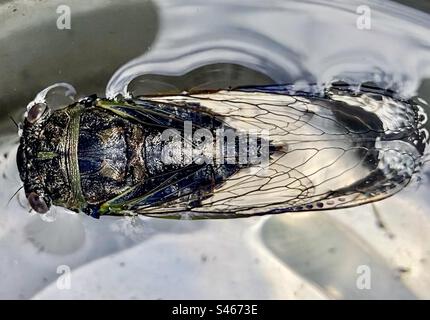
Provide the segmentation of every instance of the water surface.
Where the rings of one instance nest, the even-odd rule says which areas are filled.
[[[334,298],[429,298],[430,278],[428,273],[430,225],[427,175],[423,172],[422,180],[391,198],[371,205],[326,213],[309,213],[226,221],[171,221],[143,218],[137,220],[108,218],[97,221],[88,217],[69,214],[60,209],[43,218],[30,214],[22,192],[6,204],[20,185],[14,158],[17,138],[14,126],[6,119],[2,129],[0,170],[3,175],[0,199],[5,205],[0,213],[0,251],[3,258],[0,264],[0,297],[7,298]],[[2,89],[0,104],[4,110],[18,118],[38,92],[54,83],[67,82],[75,86],[78,97],[93,93],[110,97],[207,88],[222,88],[253,84],[289,83],[308,91],[312,82],[320,91],[331,82],[340,80],[357,85],[370,80],[382,88],[392,88],[402,97],[410,97],[418,93],[426,100],[429,96],[424,79],[430,75],[429,18],[427,14],[392,2],[378,1],[243,1],[162,1],[153,2],[69,2],[74,13],[72,30],[60,31],[55,28],[57,1],[43,2],[35,7],[33,1],[20,5],[10,2],[1,2],[0,64]],[[369,265],[373,275],[372,290],[359,290],[356,285],[358,265]],[[73,271],[71,290],[59,290],[56,285],[58,265],[68,265]],[[357,28],[357,8],[366,4],[371,10],[371,30]]]

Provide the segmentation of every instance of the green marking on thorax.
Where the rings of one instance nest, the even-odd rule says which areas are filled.
[[[79,140],[80,118],[83,108],[81,105],[77,104],[66,111],[70,117],[70,121],[68,127],[66,141],[67,159],[69,163],[70,174],[69,174],[71,186],[72,196],[72,202],[70,203],[73,207],[81,209],[85,206],[86,202],[82,192],[80,175],[78,159],[78,144]]]
[[[58,153],[50,151],[41,151],[37,153],[37,159],[40,160],[50,160],[58,156]]]

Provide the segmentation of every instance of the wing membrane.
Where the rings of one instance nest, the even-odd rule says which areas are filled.
[[[312,97],[287,95],[275,90],[239,90],[161,97],[144,98],[148,101],[177,106],[192,105],[217,115],[217,119],[225,125],[241,131],[254,130],[268,130],[270,142],[278,148],[272,155],[268,167],[252,166],[242,169],[218,186],[196,206],[179,205],[172,202],[136,209],[141,214],[165,217],[186,215],[195,218],[213,218],[238,217],[295,211],[320,210],[349,207],[378,200],[393,195],[407,185],[420,166],[426,138],[422,131],[418,114],[423,111],[408,102],[396,100],[388,96],[362,93],[354,95],[349,92],[330,92],[324,97]]]

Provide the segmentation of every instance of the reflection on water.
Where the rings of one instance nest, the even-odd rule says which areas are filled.
[[[59,209],[53,222],[42,221],[39,216],[29,216],[22,192],[0,214],[0,251],[2,255],[0,296],[28,298],[47,288],[36,297],[46,297],[229,298],[400,298],[429,297],[430,278],[425,272],[429,255],[430,218],[426,210],[429,204],[425,196],[429,184],[424,180],[417,192],[416,185],[390,199],[376,204],[379,214],[377,221],[371,205],[337,212],[305,214],[231,221],[171,221],[143,218],[137,220],[105,218],[100,221],[70,214]],[[147,18],[132,17],[130,7],[136,4],[130,0],[123,8],[123,18],[138,23],[132,31],[123,29],[123,24],[113,26],[118,39],[130,39],[131,51],[123,44],[118,49],[103,31],[96,43],[107,43],[94,59],[66,59],[68,77],[52,69],[59,60],[36,62],[21,50],[11,53],[21,65],[26,61],[27,78],[40,79],[28,88],[23,87],[23,78],[11,79],[16,85],[0,97],[1,104],[10,103],[21,111],[35,93],[52,83],[67,81],[77,87],[78,96],[92,92],[103,93],[105,83],[107,96],[178,92],[206,88],[223,88],[254,84],[295,83],[297,88],[310,90],[309,83],[317,83],[317,92],[333,81],[342,80],[355,84],[371,81],[382,87],[392,87],[401,96],[408,97],[416,93],[423,79],[430,76],[429,20],[426,14],[396,4],[377,1],[270,1],[270,5],[259,1],[181,1],[163,0],[156,3],[157,17],[153,4],[141,7]],[[4,136],[0,145],[2,184],[1,199],[5,204],[20,184],[15,165],[16,136]],[[55,285],[57,265],[68,264],[74,271],[72,290],[59,292]],[[356,28],[357,6],[364,4],[372,8],[372,30],[361,30]],[[356,285],[358,265],[368,265],[372,271],[372,290],[358,290]],[[28,30],[17,30],[16,44],[22,39],[39,38]],[[78,53],[56,45],[54,52],[76,58]],[[50,39],[57,37],[44,21],[40,33]],[[139,43],[137,30],[153,30]],[[75,40],[86,39],[85,34],[76,29]],[[122,64],[109,81],[105,70],[114,70]],[[90,29],[103,20],[93,16],[93,24],[85,28]],[[0,60],[2,70],[7,70],[8,60]],[[86,19],[85,10],[79,14],[79,19]],[[118,10],[118,4],[103,10]],[[97,48],[91,46],[85,57]],[[183,290],[171,291],[179,285]],[[47,15],[40,8],[39,15]]]
[[[366,81],[372,81],[382,87],[391,87],[403,95],[413,94],[419,86],[422,79],[430,75],[429,63],[430,59],[428,31],[430,23],[426,14],[390,2],[368,1],[272,1],[267,5],[257,1],[216,1],[209,3],[198,0],[181,2],[164,0],[157,3],[160,9],[160,19],[163,27],[149,52],[125,64],[112,77],[107,87],[107,95],[112,97],[119,93],[126,95],[127,84],[138,75],[145,74],[181,75],[202,66],[220,62],[238,64],[260,72],[278,83],[288,83],[303,82],[323,84],[338,80],[359,84]],[[370,31],[357,28],[357,6],[371,5],[373,23]]]
[[[264,226],[262,235],[265,243],[279,259],[305,278],[314,282],[326,290],[331,298],[370,299],[392,298],[397,299],[410,299],[415,296],[403,283],[394,280],[400,275],[369,246],[364,246],[359,239],[348,229],[343,229],[339,223],[323,215],[301,214],[294,218],[284,216],[271,218]],[[361,290],[357,285],[357,270],[359,266],[367,266],[372,272],[372,277],[379,280],[373,282],[370,290]]]
[[[42,89],[56,82],[71,82],[81,94],[103,94],[106,83],[114,71],[128,60],[145,52],[154,40],[158,30],[158,17],[155,5],[150,1],[125,1],[118,3],[100,0],[88,1],[57,0],[43,1],[32,0],[25,3],[6,1],[0,2],[0,19],[1,23],[0,42],[0,86],[2,90],[0,96],[1,109],[17,116],[22,116],[22,108]],[[56,9],[60,5],[69,5],[73,14],[73,24],[71,30],[57,30],[56,25],[57,16]],[[12,128],[9,121],[3,125],[8,126],[9,132]]]

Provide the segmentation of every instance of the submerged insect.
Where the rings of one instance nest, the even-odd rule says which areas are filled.
[[[427,118],[422,109],[411,101],[398,100],[377,89],[370,89],[354,92],[345,87],[333,87],[320,96],[291,91],[289,86],[266,86],[211,92],[112,100],[91,96],[58,110],[51,110],[45,103],[36,103],[29,107],[23,124],[17,163],[28,201],[34,211],[45,214],[53,204],[98,218],[102,215],[121,215],[138,214],[170,218],[229,218],[298,211],[319,210],[350,207],[382,199],[392,195],[407,185],[420,168],[427,143],[427,132],[422,128]]]

